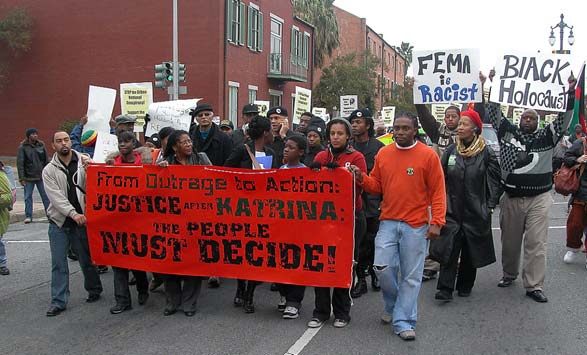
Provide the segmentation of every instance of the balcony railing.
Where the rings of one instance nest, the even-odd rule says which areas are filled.
[[[284,59],[281,53],[272,53],[269,55],[268,66],[268,78],[277,80],[288,81],[307,82],[308,74],[309,69],[302,65],[292,63],[291,59],[290,57],[286,58],[289,60],[282,60]]]

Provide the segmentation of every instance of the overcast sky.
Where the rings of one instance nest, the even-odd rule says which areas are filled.
[[[384,39],[390,44],[399,46],[402,41],[411,43],[415,50],[455,49],[460,48],[479,48],[481,52],[481,70],[486,73],[493,67],[500,52],[514,51],[551,53],[552,49],[559,49],[560,29],[555,29],[556,43],[552,48],[548,41],[550,27],[560,23],[560,13],[564,14],[564,21],[574,27],[575,44],[569,47],[568,40],[569,30],[565,28],[563,49],[570,49],[575,76],[577,75],[581,63],[587,59],[587,15],[585,1],[571,0],[546,1],[542,0],[496,0],[481,2],[454,0],[450,2],[429,0],[420,1],[360,0],[335,0],[334,5],[359,16],[367,19],[367,24],[374,30],[384,35]]]

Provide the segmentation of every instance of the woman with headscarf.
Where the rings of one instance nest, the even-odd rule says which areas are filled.
[[[456,285],[459,297],[468,297],[474,285],[477,269],[490,264],[496,261],[491,226],[491,215],[501,196],[500,169],[495,153],[485,142],[481,134],[483,126],[479,114],[472,110],[461,112],[456,143],[447,148],[441,159],[444,172],[447,197],[446,225],[442,228],[440,238],[431,241],[430,255],[441,264],[435,299],[449,302]]]
[[[167,316],[174,314],[181,304],[186,316],[191,317],[195,315],[197,302],[200,293],[202,280],[206,279],[205,277],[197,276],[175,275],[168,274],[163,275],[166,300],[164,315]],[[212,165],[205,153],[198,152],[194,152],[193,143],[188,132],[181,130],[176,130],[169,136],[164,155],[165,159],[158,164],[163,167],[171,165]]]

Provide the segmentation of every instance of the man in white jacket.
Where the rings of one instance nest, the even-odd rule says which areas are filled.
[[[69,296],[69,272],[67,260],[67,252],[71,243],[78,254],[80,266],[84,277],[84,286],[89,295],[85,302],[91,303],[99,300],[103,288],[95,266],[91,262],[86,228],[85,205],[85,167],[92,159],[71,149],[71,141],[67,132],[59,131],[54,134],[52,145],[55,153],[52,159],[43,170],[43,180],[50,203],[47,213],[50,222],[48,231],[51,251],[52,265],[51,295],[52,299],[51,304],[46,314],[48,317],[57,315],[66,309]]]

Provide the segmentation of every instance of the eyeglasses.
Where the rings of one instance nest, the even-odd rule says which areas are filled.
[[[200,112],[202,113],[198,113],[197,116],[197,117],[201,118],[199,117],[208,117],[213,115],[213,113],[211,112]]]
[[[180,141],[178,143],[179,145],[186,146],[194,144],[192,143],[194,142],[190,139],[182,141]]]

